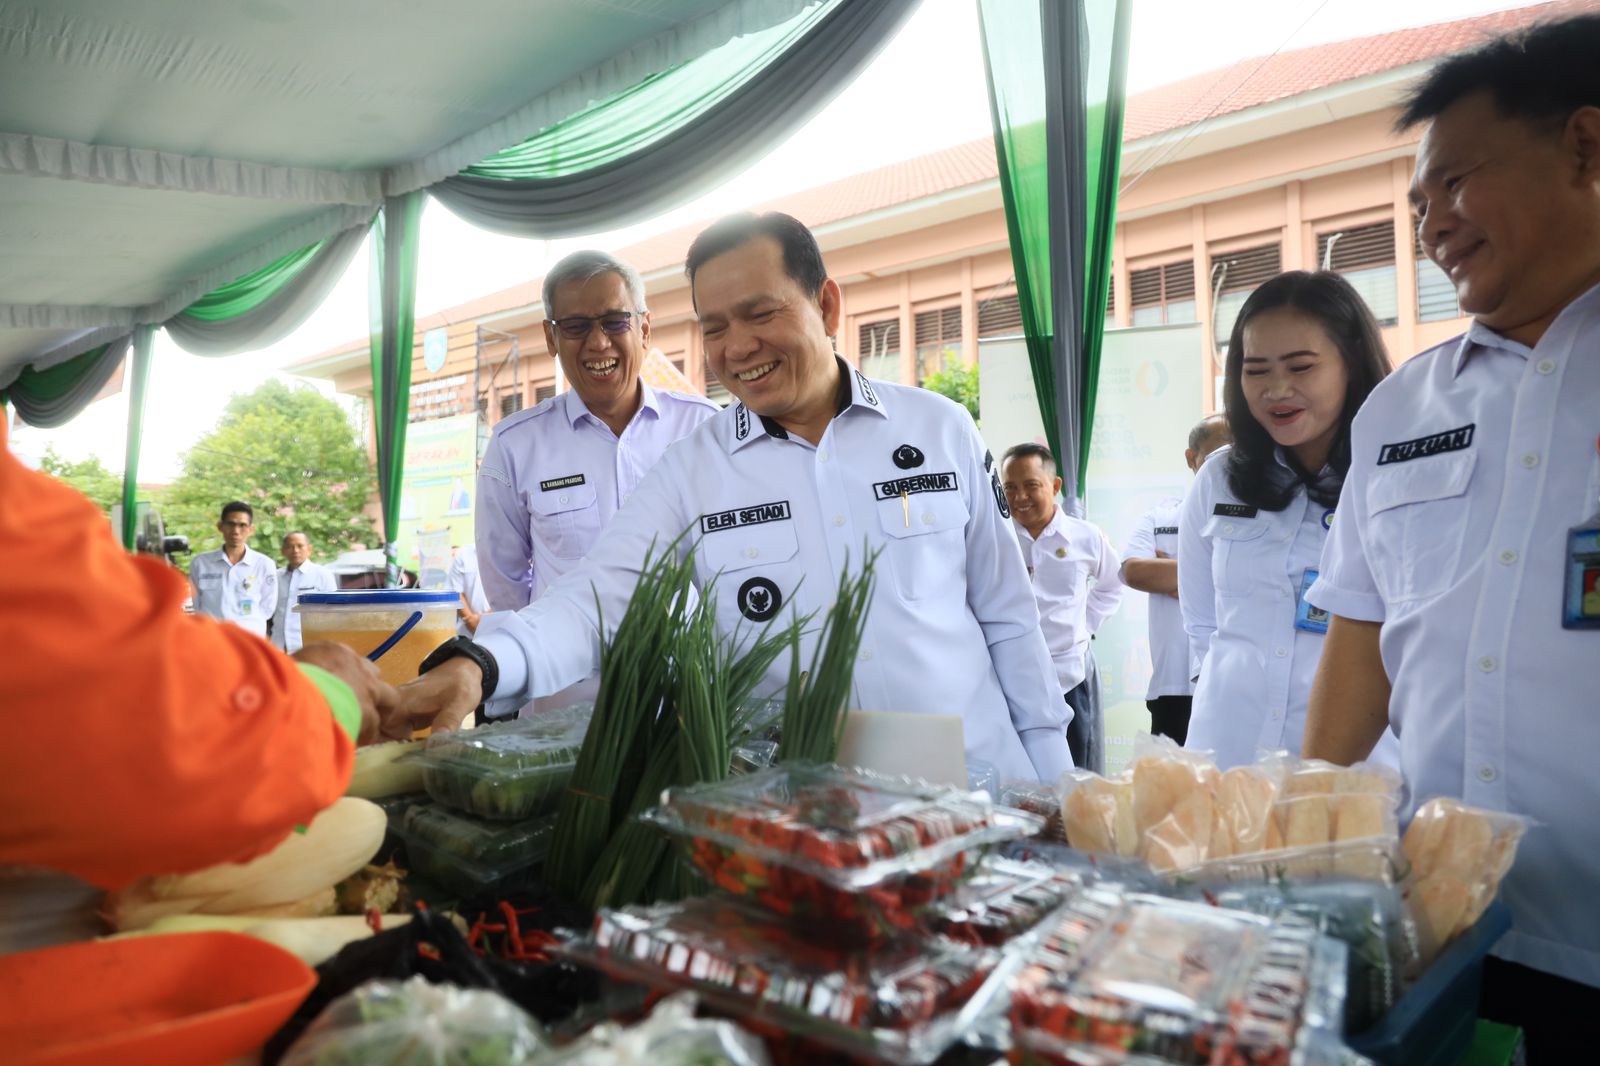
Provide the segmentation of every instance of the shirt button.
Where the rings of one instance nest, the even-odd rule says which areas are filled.
[[[1504,549],[1499,554],[1499,560],[1504,564],[1508,565],[1517,561],[1518,553],[1512,549]]]
[[[569,498],[568,494],[563,493],[558,495],[558,503],[563,504],[569,502]]]
[[[1275,656],[1279,658],[1283,658],[1287,657],[1289,653],[1287,648],[1279,647],[1275,651]]]
[[[845,517],[841,514],[835,514],[832,518],[832,524],[837,527],[842,527],[846,521]]]
[[[865,662],[870,661],[873,657],[873,651],[869,648],[862,650],[859,657],[861,661]]]
[[[752,546],[746,548],[744,553],[747,558],[754,559],[758,557],[759,553],[758,549]]]
[[[1232,534],[1236,528],[1231,524],[1226,524],[1222,527],[1222,531],[1226,534]]]
[[[817,454],[818,461],[821,463],[827,463],[830,454],[825,450],[819,450]]]
[[[1491,782],[1495,780],[1497,776],[1495,768],[1489,765],[1485,764],[1478,769],[1477,774],[1480,779],[1485,782]]]
[[[1537,371],[1543,375],[1548,375],[1554,372],[1556,367],[1554,361],[1548,358],[1540,361],[1536,366]]]
[[[1522,464],[1525,468],[1532,469],[1538,466],[1540,461],[1539,455],[1535,453],[1527,453],[1522,456],[1521,460]]]
[[[1281,720],[1282,714],[1279,710],[1272,711],[1270,716],[1273,721],[1277,721]]]
[[[924,512],[921,516],[921,520],[924,525],[933,525],[935,521],[935,516],[930,512]]]
[[[1497,667],[1497,662],[1493,657],[1485,656],[1478,660],[1478,666],[1481,672],[1487,673],[1491,673],[1495,671]]]
[[[233,701],[236,709],[245,712],[252,712],[258,710],[262,704],[262,695],[260,690],[254,686],[247,685],[234,692]]]

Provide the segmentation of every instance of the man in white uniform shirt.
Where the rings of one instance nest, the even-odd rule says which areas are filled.
[[[1089,642],[1104,620],[1117,610],[1122,592],[1117,556],[1103,532],[1092,523],[1069,515],[1055,503],[1063,485],[1048,447],[1032,443],[1016,445],[1007,451],[1003,464],[1003,485],[1039,610],[1041,629],[1050,652],[1062,693],[1073,714],[1067,737],[1074,764],[1099,771],[1104,769],[1104,741],[1097,681]]]
[[[458,610],[458,633],[467,637],[475,632],[481,616],[489,611],[490,607],[482,586],[475,545],[467,544],[457,550],[448,571],[447,578],[448,587],[462,595],[462,606]]]
[[[277,571],[278,592],[271,633],[272,643],[291,655],[302,647],[300,616],[295,608],[304,592],[331,592],[339,590],[337,579],[330,570],[310,560],[312,549],[306,533],[296,531],[285,536],[281,545],[285,566]]]
[[[223,506],[217,527],[223,536],[223,547],[192,557],[189,573],[195,612],[238,625],[264,638],[277,603],[277,571],[269,557],[250,548],[247,543],[254,530],[252,506],[240,501],[231,501]]]
[[[543,283],[544,331],[549,354],[559,362],[570,390],[497,422],[479,468],[475,539],[482,584],[492,610],[517,610],[542,596],[551,583],[572,569],[591,548],[629,494],[669,446],[715,414],[719,407],[702,397],[652,389],[639,375],[652,335],[642,279],[631,266],[601,251],[579,251],[565,257],[549,271]]]
[[[702,233],[690,249],[686,268],[710,366],[740,401],[674,446],[638,487],[584,561],[524,610],[484,616],[473,645],[453,640],[430,657],[412,699],[444,705],[442,724],[461,719],[483,696],[512,700],[558,689],[595,670],[600,640],[595,596],[609,627],[621,618],[651,544],[665,544],[692,528],[679,550],[695,552],[698,586],[713,598],[720,630],[748,639],[761,623],[824,610],[841,570],[860,568],[864,549],[880,551],[849,703],[864,710],[961,714],[967,756],[993,764],[1002,777],[1053,780],[1071,764],[1064,733],[1067,716],[997,475],[966,410],[927,390],[868,380],[837,357],[831,342],[842,318],[839,285],[827,275],[814,237],[796,219],[774,213],[731,216]],[[763,682],[764,694],[781,690],[790,666],[780,661]],[[811,656],[815,631],[803,638],[802,657]]]
[[[1593,1021],[1600,1006],[1600,774],[1599,628],[1571,595],[1595,549],[1567,531],[1588,526],[1600,505],[1600,31],[1600,15],[1588,14],[1538,26],[1441,62],[1411,92],[1400,123],[1427,123],[1410,192],[1424,252],[1448,274],[1472,323],[1468,333],[1407,361],[1373,391],[1353,426],[1351,466],[1310,601],[1333,615],[1309,707],[1304,753],[1347,763],[1365,755],[1387,723],[1394,724],[1412,805],[1441,794],[1533,820],[1502,891],[1516,922],[1485,969],[1482,1014],[1523,1027],[1532,1066],[1594,1060]]]
[[[1178,599],[1178,556],[1180,497],[1169,497],[1141,516],[1126,544],[1119,574],[1125,586],[1149,594],[1147,624],[1152,670],[1146,701],[1152,720],[1151,733],[1169,737],[1181,746],[1186,740],[1194,690],[1188,640]],[[1184,459],[1193,474],[1211,453],[1231,440],[1225,414],[1217,413],[1205,417],[1191,429]]]

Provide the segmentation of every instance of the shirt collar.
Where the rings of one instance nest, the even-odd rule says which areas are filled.
[[[876,387],[859,371],[836,355],[836,360],[841,376],[841,385],[835,417],[843,416],[854,407],[888,418],[883,397]],[[732,407],[734,426],[729,451],[734,453],[760,436],[787,441],[790,436],[775,419],[755,414],[740,400]]]
[[[563,394],[566,398],[564,410],[570,426],[574,428],[586,416],[597,422],[601,422],[587,407],[575,388],[570,388]],[[648,383],[640,379],[642,394],[640,411],[649,410],[655,418],[659,418],[660,410],[657,393]]]
[[[1037,537],[1033,537],[1022,523],[1013,519],[1016,529],[1020,536],[1024,536],[1034,543],[1041,541],[1052,534],[1064,534],[1067,515],[1065,509],[1058,500],[1056,504],[1054,513]]]
[[[1528,346],[1504,336],[1474,319],[1457,348],[1452,365],[1454,376],[1459,376],[1469,358],[1478,348],[1499,350],[1528,360],[1534,350]],[[1569,315],[1580,315],[1600,309],[1600,284],[1592,287],[1566,306],[1546,330],[1546,336]]]

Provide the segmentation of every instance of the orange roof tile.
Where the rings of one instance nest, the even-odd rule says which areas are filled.
[[[1181,128],[1210,117],[1237,112],[1285,98],[1460,51],[1502,34],[1542,20],[1600,9],[1600,0],[1558,0],[1548,3],[1308,47],[1242,60],[1226,67],[1134,95],[1128,99],[1124,127],[1124,141],[1131,141],[1169,130]]]

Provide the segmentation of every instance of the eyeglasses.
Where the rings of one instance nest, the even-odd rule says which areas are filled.
[[[247,529],[251,527],[252,523],[248,521],[223,521],[218,524],[224,528],[239,529]]]
[[[612,311],[596,317],[582,316],[570,316],[559,319],[546,319],[545,323],[553,328],[563,337],[574,340],[581,340],[588,337],[594,325],[598,324],[603,332],[609,336],[616,336],[628,332],[632,327],[634,318],[640,317],[641,313],[633,311]]]

